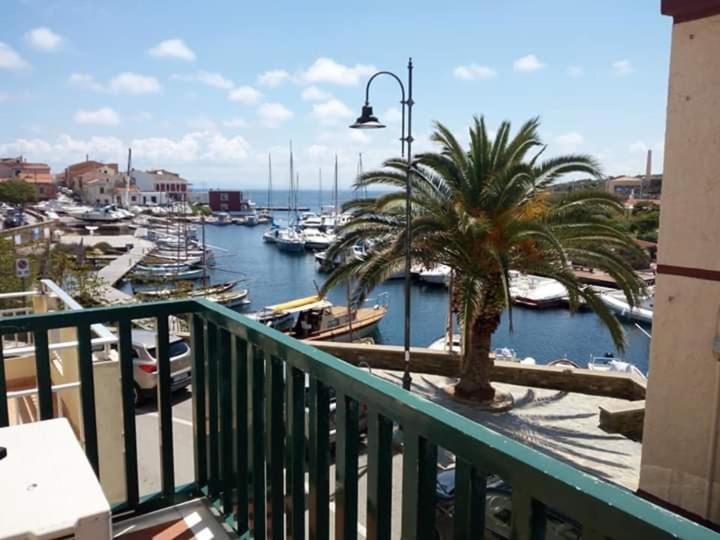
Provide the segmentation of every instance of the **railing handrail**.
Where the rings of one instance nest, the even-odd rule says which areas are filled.
[[[566,514],[583,526],[591,526],[592,532],[611,537],[639,537],[650,534],[655,538],[718,538],[712,531],[639,497],[626,489],[615,486],[483,426],[446,408],[406,391],[399,387],[220,305],[204,299],[192,300],[172,300],[150,303],[94,308],[58,313],[29,315],[0,321],[0,334],[31,330],[38,335],[51,329],[77,326],[82,357],[89,357],[89,326],[101,322],[121,321],[120,350],[130,350],[130,320],[158,317],[159,358],[168,356],[167,316],[194,313],[222,332],[228,340],[230,334],[261,350],[268,361],[275,357],[356,402],[367,404],[370,410],[403,427],[406,437],[420,437],[455,454],[458,460],[477,467],[478,471],[497,473],[524,496]],[[174,490],[172,458],[172,431],[161,434],[170,445],[168,450],[163,444],[163,461],[167,456],[167,477],[163,477],[163,493]],[[213,347],[207,354],[209,378],[217,377],[218,366],[228,369],[220,360],[230,360]],[[169,399],[169,364],[166,358],[164,365],[161,361],[160,396]],[[170,423],[171,411],[169,403],[159,403],[161,423]],[[97,466],[97,448],[88,449],[90,462]],[[92,404],[92,388],[88,388],[86,397]],[[193,350],[200,344],[193,336]],[[87,424],[94,430],[94,416]],[[213,429],[211,408],[211,434]]]

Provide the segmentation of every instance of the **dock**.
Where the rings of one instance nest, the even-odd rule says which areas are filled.
[[[63,244],[82,244],[86,246],[94,246],[102,243],[106,243],[117,249],[126,249],[127,251],[113,260],[97,272],[97,276],[102,282],[102,289],[99,293],[105,303],[113,304],[118,303],[128,303],[134,301],[133,297],[115,288],[116,284],[129,272],[155,247],[154,243],[143,238],[131,235],[79,235],[69,234],[60,238]]]
[[[575,268],[573,272],[579,281],[586,284],[597,286],[617,289],[618,287],[614,279],[608,274],[599,270]],[[647,285],[653,285],[655,281],[655,273],[651,271],[639,271],[637,273],[639,278]]]

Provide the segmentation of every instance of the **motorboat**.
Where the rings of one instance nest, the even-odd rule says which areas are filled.
[[[628,319],[644,323],[651,324],[652,322],[654,306],[654,289],[650,289],[649,294],[640,299],[640,303],[636,306],[630,306],[623,291],[621,290],[605,292],[600,294],[601,301],[612,311],[619,317]]]
[[[419,272],[418,275],[419,280],[429,284],[439,285],[443,285],[447,286],[449,284],[450,276],[452,270],[449,266],[442,264],[438,264],[430,268],[426,268]],[[403,273],[401,277],[405,276]]]
[[[117,222],[127,218],[127,216],[117,211],[113,205],[107,205],[102,207],[98,207],[90,210],[87,210],[82,213],[74,216],[83,221],[100,222]]]
[[[567,302],[568,296],[568,292],[564,285],[554,279],[531,275],[513,274],[510,280],[510,294],[513,302],[520,305],[533,308],[547,308],[560,306]]]
[[[308,249],[317,250],[325,250],[334,242],[336,238],[334,234],[326,233],[321,232],[319,229],[313,228],[305,228],[302,232],[302,237],[305,243],[305,247]]]
[[[320,229],[323,225],[323,218],[315,213],[313,212],[303,212],[300,217],[300,222],[299,220],[298,226],[303,229]]]
[[[432,350],[441,351],[449,351],[459,353],[461,352],[461,338],[460,334],[452,334],[452,340],[449,342],[446,335],[432,342],[427,348]]]
[[[245,226],[249,226],[253,227],[259,224],[259,222],[257,214],[252,213],[254,214],[249,214],[245,216],[243,221],[241,224]]]
[[[230,308],[234,308],[247,305],[251,302],[248,299],[248,289],[242,289],[240,290],[233,290],[204,296],[205,299],[215,302]]]
[[[305,242],[301,234],[297,230],[290,228],[285,229],[280,229],[276,238],[275,243],[280,250],[285,252],[294,253],[304,252],[305,248]]]
[[[511,348],[502,347],[500,348],[496,348],[494,351],[495,360],[502,361],[519,363],[525,365],[536,365],[535,359],[531,357],[519,358],[515,350]]]
[[[627,373],[640,378],[641,380],[646,381],[647,377],[638,367],[631,363],[623,360],[617,359],[613,353],[606,353],[602,356],[592,356],[588,364],[588,369],[595,371],[610,372]]]
[[[213,214],[217,220],[212,224],[219,226],[224,226],[232,224],[232,218],[228,213],[224,212],[217,212]]]

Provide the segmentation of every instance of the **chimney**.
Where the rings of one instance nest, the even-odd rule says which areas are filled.
[[[646,173],[645,175],[646,181],[649,181],[652,173],[652,150],[648,148],[647,154],[646,169]]]

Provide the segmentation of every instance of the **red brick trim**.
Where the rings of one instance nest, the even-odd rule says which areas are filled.
[[[657,274],[673,275],[711,281],[720,281],[720,271],[689,267],[677,266],[661,264],[658,264],[657,269]]]
[[[715,15],[720,14],[720,0],[662,0],[661,9],[662,14],[674,17],[674,23],[684,22],[709,17]]]

